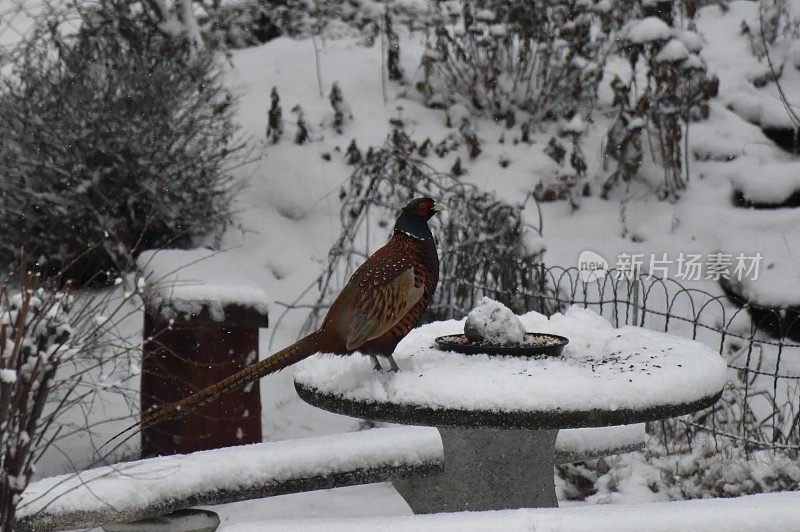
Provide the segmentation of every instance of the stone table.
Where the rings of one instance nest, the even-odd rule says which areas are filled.
[[[319,354],[296,365],[295,388],[302,399],[315,406],[339,414],[386,422],[437,427],[442,435],[445,459],[444,474],[395,482],[395,486],[416,513],[424,513],[557,506],[553,476],[553,456],[558,429],[617,425],[656,420],[690,413],[716,403],[726,380],[726,364],[719,354],[700,343],[635,327],[613,328],[604,318],[591,311],[574,307],[548,318],[533,312],[520,317],[528,331],[558,334],[571,339],[562,357],[540,358],[493,357],[482,355],[464,355],[438,350],[433,338],[463,330],[463,321],[438,322],[415,329],[398,347],[394,356],[401,370],[395,373],[374,371],[369,358],[358,354],[342,357]]]

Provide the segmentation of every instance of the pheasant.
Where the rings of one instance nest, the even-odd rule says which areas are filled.
[[[383,369],[377,357],[386,358],[393,372],[399,369],[392,356],[396,346],[411,330],[421,317],[432,297],[439,275],[439,264],[434,239],[427,222],[444,207],[426,196],[412,201],[402,209],[390,240],[356,270],[331,306],[319,329],[286,348],[230,376],[175,403],[166,405],[153,412],[143,415],[140,421],[116,435],[109,442],[134,429],[141,430],[211,402],[223,395],[269,374],[277,372],[318,352],[343,355],[358,351],[371,356],[376,370]]]

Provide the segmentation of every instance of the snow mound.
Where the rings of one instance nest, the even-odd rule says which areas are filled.
[[[224,308],[230,304],[252,309],[261,314],[267,314],[269,300],[266,293],[243,269],[241,263],[228,253],[202,249],[187,250],[152,250],[141,253],[137,261],[137,265],[145,280],[145,302],[148,308],[168,318],[174,318],[181,314],[199,314],[205,306],[215,321],[223,321],[225,317]]]
[[[800,307],[800,264],[790,260],[773,260],[760,266],[757,278],[747,277],[740,279],[731,279],[731,284],[737,294],[741,296],[749,303],[771,308],[779,308]]]
[[[776,96],[764,96],[763,103],[760,111],[759,122],[763,128],[789,129],[793,130],[797,128],[792,115],[781,100]],[[793,100],[788,103],[795,115],[800,114],[800,108]]]
[[[622,34],[625,40],[634,43],[641,44],[654,41],[665,41],[671,38],[671,31],[669,26],[663,21],[656,17],[648,17],[646,18],[632,21],[627,24],[623,30]]]
[[[487,297],[483,297],[477,306],[467,316],[464,330],[468,340],[494,345],[518,345],[522,343],[525,337],[525,328],[515,314],[504,305]]]
[[[578,134],[583,133],[586,129],[586,125],[585,123],[578,114],[575,114],[572,119],[563,122],[559,124],[559,132],[563,134]]]
[[[703,48],[704,44],[703,38],[696,32],[689,30],[680,30],[675,34],[690,52],[697,53]]]
[[[464,355],[437,350],[434,339],[439,336],[459,333],[464,321],[452,320],[427,324],[411,332],[398,346],[393,355],[401,370],[394,373],[375,372],[369,358],[358,354],[341,357],[317,355],[296,364],[295,381],[305,388],[355,401],[384,402],[411,407],[440,408],[496,412],[523,412],[536,413],[636,410],[668,405],[679,405],[708,398],[720,392],[725,384],[727,367],[718,353],[701,343],[636,327],[615,328],[601,316],[593,311],[573,306],[563,314],[556,314],[548,318],[534,311],[519,317],[527,330],[564,336],[570,340],[562,356],[535,358]]]
[[[742,161],[735,168],[730,177],[734,190],[741,192],[744,198],[750,202],[780,204],[787,200],[794,194],[800,191],[800,162],[788,161],[753,161],[750,165]]]
[[[495,20],[495,16],[494,12],[488,9],[482,9],[477,11],[474,16],[476,20],[487,22],[491,22]]]
[[[705,68],[705,66],[702,60],[698,55],[694,54],[689,54],[685,61],[683,62],[683,66],[688,69],[694,69],[701,70]]]
[[[655,58],[657,62],[667,62],[672,63],[682,61],[689,58],[689,52],[684,44],[679,39],[672,39],[664,45]]]

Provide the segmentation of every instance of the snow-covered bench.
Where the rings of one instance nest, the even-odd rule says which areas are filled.
[[[48,530],[90,527],[102,524],[128,522],[166,514],[175,510],[200,505],[210,505],[306,491],[370,483],[405,477],[441,472],[443,455],[441,439],[436,431],[428,428],[403,427],[399,428],[382,428],[353,433],[258,444],[148,459],[96,468],[76,474],[48,478],[32,483],[24,493],[18,516],[18,530]]]
[[[625,453],[641,449],[646,442],[645,423],[605,427],[596,427],[560,430],[557,437],[554,456],[554,463],[564,463],[577,462],[605,456]]]
[[[265,530],[279,530],[283,532],[372,532],[378,530],[382,532],[436,532],[501,530],[505,532],[639,532],[670,532],[678,530],[728,532],[772,532],[797,530],[800,493],[788,492],[747,496],[734,498],[628,504],[584,505],[575,507],[530,509],[360,518],[324,518],[293,520],[277,520],[227,525],[221,532],[259,532]]]
[[[353,433],[259,444],[129,462],[88,470],[76,475],[66,475],[44,479],[31,484],[24,494],[19,519],[19,530],[39,530],[86,527],[116,522],[127,522],[166,514],[178,509],[199,505],[210,505],[291,493],[361,484],[433,473],[441,470],[443,461],[442,442],[436,429],[427,427],[391,427]],[[558,437],[556,459],[563,462],[581,460],[631,450],[644,442],[643,424],[597,429],[573,429],[561,431]]]

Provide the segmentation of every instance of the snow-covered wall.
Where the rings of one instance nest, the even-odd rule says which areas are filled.
[[[265,291],[259,287],[257,280],[250,277],[228,253],[206,249],[187,250],[152,250],[141,253],[136,263],[145,281],[145,301],[148,308],[168,318],[173,318],[180,314],[192,315],[200,313],[205,306],[215,321],[223,321],[225,317],[224,307],[231,305],[252,309],[261,314],[267,314],[269,299]]]

